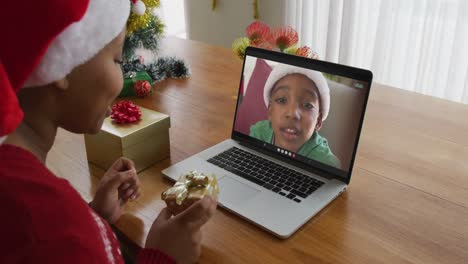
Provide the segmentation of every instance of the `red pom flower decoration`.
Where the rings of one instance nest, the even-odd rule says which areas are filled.
[[[310,48],[306,46],[305,46],[298,48],[295,53],[296,55],[304,57],[310,57],[310,56],[312,52]]]
[[[237,56],[241,59],[244,59],[246,50],[248,46],[251,46],[263,49],[272,50],[278,50],[285,53],[291,54],[314,59],[318,59],[318,54],[311,50],[310,47],[306,46],[297,47],[298,45],[299,37],[297,31],[290,26],[286,26],[271,28],[263,22],[259,21],[255,21],[245,28],[246,37],[237,38],[232,45],[232,49]]]
[[[245,31],[246,31],[246,36],[249,38],[250,42],[253,46],[257,46],[264,42],[268,39],[270,31],[270,29],[268,25],[260,21],[255,21],[248,26]]]
[[[111,119],[112,119],[118,124],[123,124],[132,123],[140,120],[141,118],[141,112],[138,106],[133,103],[134,102],[124,100],[119,102],[112,105],[112,110]]]
[[[144,97],[150,93],[151,89],[151,85],[148,81],[144,80],[140,80],[135,82],[134,87],[135,94],[140,97]]]
[[[286,27],[281,27],[273,29],[270,36],[270,43],[273,45],[278,47],[282,52],[287,48],[298,43],[298,33],[292,28],[288,26]]]

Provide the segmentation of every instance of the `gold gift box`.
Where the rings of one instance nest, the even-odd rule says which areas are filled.
[[[169,135],[170,119],[168,115],[140,107],[141,113],[141,120],[135,123],[125,124],[115,124],[109,116],[105,119],[100,132],[94,135],[85,134],[85,142],[88,161],[103,169],[107,170],[119,157],[125,157],[134,161],[137,173],[144,169],[159,161],[169,157]]]
[[[165,191],[161,195],[161,199],[165,201],[172,214],[176,215],[183,211],[195,202],[201,199],[206,195],[210,195],[213,199],[218,200],[219,189],[216,177],[214,174],[204,174],[194,170],[180,177],[174,186]]]

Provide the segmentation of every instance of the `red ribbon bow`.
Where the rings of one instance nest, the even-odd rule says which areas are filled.
[[[134,123],[135,122],[140,120],[141,118],[141,112],[139,107],[132,102],[130,101],[124,101],[126,100],[118,102],[113,105],[112,106],[112,110],[111,119],[112,119],[118,124]]]

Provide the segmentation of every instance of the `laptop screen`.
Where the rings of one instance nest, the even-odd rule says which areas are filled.
[[[349,177],[353,164],[369,90],[371,74],[358,75],[355,71],[359,69],[299,57],[291,55],[285,55],[274,52],[249,49],[245,57],[234,124],[233,133],[240,135],[264,149],[284,159],[293,160],[308,166],[343,177]]]

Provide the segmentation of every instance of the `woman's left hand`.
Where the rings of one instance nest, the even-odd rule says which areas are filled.
[[[139,181],[134,164],[131,160],[122,157],[117,160],[108,170],[104,175],[99,183],[95,196],[90,205],[91,208],[103,218],[107,220],[111,224],[115,223],[122,214],[124,206],[128,200],[136,200],[140,195]]]

